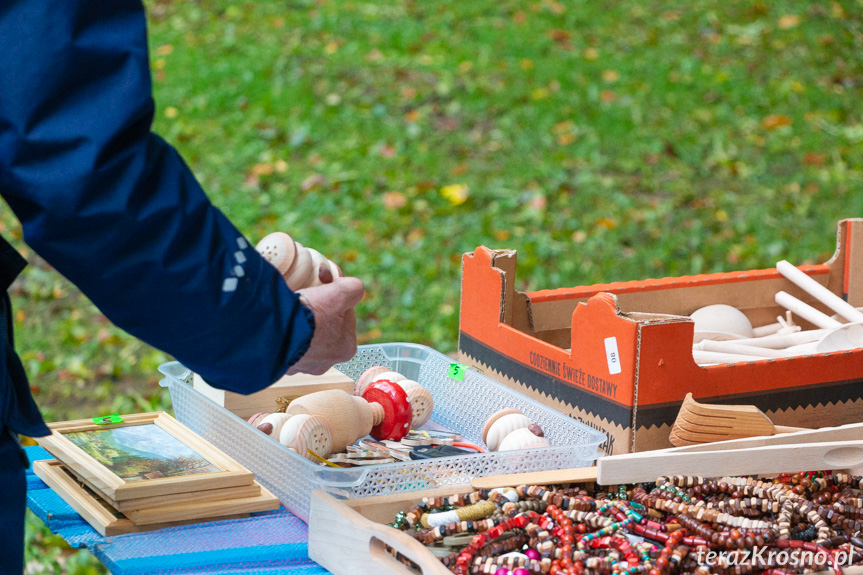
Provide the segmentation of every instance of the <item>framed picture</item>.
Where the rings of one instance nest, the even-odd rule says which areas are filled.
[[[33,471],[41,479],[77,512],[98,532],[104,536],[109,536],[153,530],[192,523],[196,519],[189,519],[137,525],[81,482],[57,460],[42,460],[33,462]],[[248,513],[238,513],[233,515],[214,518],[218,520],[247,517]]]
[[[255,479],[250,471],[181,424],[166,412],[123,415],[120,423],[98,424],[89,419],[49,424],[53,434],[37,439],[38,443],[110,503],[115,504],[128,500],[251,485]]]

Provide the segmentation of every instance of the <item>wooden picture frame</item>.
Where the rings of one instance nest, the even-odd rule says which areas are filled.
[[[255,482],[253,473],[164,412],[122,415],[122,422],[104,425],[95,423],[91,420],[79,420],[49,424],[52,435],[36,439],[38,443],[110,503],[120,505],[122,501],[251,485]],[[144,473],[149,468],[156,470]]]
[[[136,525],[105,501],[83,487],[75,477],[57,460],[41,460],[33,462],[33,471],[41,479],[77,512],[101,535],[108,536],[148,531],[192,523],[200,520],[193,519]],[[248,512],[227,516],[215,517],[209,520],[222,520],[248,517]]]

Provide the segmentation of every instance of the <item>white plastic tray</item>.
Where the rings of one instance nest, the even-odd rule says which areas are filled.
[[[454,360],[426,346],[404,343],[360,346],[353,360],[335,367],[354,379],[370,366],[383,365],[416,381],[431,392],[435,401],[431,424],[459,432],[469,442],[480,444],[483,424],[490,415],[503,408],[517,408],[541,427],[552,446],[547,448],[488,453],[352,468],[336,469],[315,464],[291,451],[193,389],[191,372],[176,361],[158,367],[165,376],[159,384],[169,389],[176,418],[181,422],[253,471],[259,481],[279,497],[285,508],[308,522],[311,490],[323,488],[345,499],[468,484],[474,477],[592,465],[598,454],[598,446],[606,439],[604,434],[554,410],[470,369],[462,381],[450,378],[449,369]]]

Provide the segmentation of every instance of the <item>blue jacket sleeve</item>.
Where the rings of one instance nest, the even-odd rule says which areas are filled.
[[[191,172],[174,149],[150,131],[154,112],[147,48],[145,15],[140,0],[5,0],[0,3],[0,191],[21,222],[26,243],[81,289],[110,320],[131,334],[172,355],[216,386],[248,394],[275,382],[308,348],[314,328],[313,317],[271,265],[265,262],[222,213],[210,203]]]

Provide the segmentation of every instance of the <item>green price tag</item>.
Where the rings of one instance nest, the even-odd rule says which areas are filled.
[[[449,366],[448,375],[449,377],[458,381],[463,381],[466,373],[469,368],[466,365],[458,363],[454,363]]]
[[[123,418],[116,414],[106,416],[94,418],[92,420],[95,424],[99,425],[103,425],[114,424],[123,422]]]

